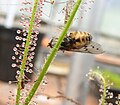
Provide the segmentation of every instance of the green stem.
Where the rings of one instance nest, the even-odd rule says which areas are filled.
[[[106,91],[107,85],[105,80],[103,76],[99,73],[98,72],[92,71],[92,73],[100,77],[102,81],[103,85],[103,94],[101,98],[101,103],[102,101],[101,105],[105,105],[106,95]]]
[[[57,53],[58,50],[61,43],[64,38],[64,37],[66,34],[69,28],[76,13],[78,9],[81,2],[81,0],[77,0],[77,1],[74,7],[73,8],[72,12],[68,21],[65,25],[65,27],[62,32],[58,40],[50,54],[47,59],[41,71],[37,80],[30,91],[26,99],[25,100],[24,104],[22,105],[28,105],[30,101],[35,93],[43,78],[46,73],[49,66],[54,57]]]
[[[26,41],[25,50],[24,48],[24,53],[21,66],[20,67],[20,74],[18,78],[17,92],[16,99],[16,105],[19,105],[20,96],[21,90],[21,83],[24,76],[24,71],[26,62],[29,49],[31,37],[32,30],[34,23],[35,13],[37,8],[38,0],[35,0],[33,9],[31,18],[30,23],[29,30],[28,28],[28,33]]]

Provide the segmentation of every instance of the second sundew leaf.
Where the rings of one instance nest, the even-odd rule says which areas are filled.
[[[100,72],[92,71],[91,70],[88,74],[89,79],[91,80],[92,78],[92,80],[96,79],[100,80],[98,81],[101,82],[100,90],[102,93],[101,98],[99,102],[100,105],[106,105],[106,99],[107,93],[106,92],[107,88],[107,84],[104,77],[103,76]]]
[[[45,63],[38,77],[38,78],[30,91],[26,99],[25,98],[25,103],[24,101],[23,105],[28,105],[30,102],[33,96],[38,88],[38,87],[43,79],[43,77],[44,77],[51,62],[55,56],[56,55],[61,43],[64,38],[64,37],[66,34],[72,22],[72,20],[73,20],[76,13],[82,0],[77,0],[70,15],[70,17],[65,25],[65,26],[58,40],[58,41],[52,50]]]
[[[21,104],[19,103],[20,99],[21,87],[22,80],[24,77],[24,71],[26,63],[29,50],[30,43],[32,30],[34,23],[35,13],[37,8],[38,2],[38,0],[35,0],[33,9],[31,18],[30,23],[30,25],[28,31],[28,35],[27,35],[25,47],[23,55],[21,64],[20,69],[20,73],[18,79],[17,91],[16,100],[16,105],[17,105]]]

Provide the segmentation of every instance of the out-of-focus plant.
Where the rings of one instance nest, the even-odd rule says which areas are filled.
[[[120,74],[118,74],[109,70],[101,69],[100,71],[102,72],[103,76],[104,77],[106,82],[108,81],[108,80],[114,84],[115,85],[110,86],[117,89],[120,89]]]
[[[119,103],[119,93],[118,96],[114,97],[114,93],[109,91],[112,86],[114,83],[115,82],[119,83],[117,82],[120,80],[115,80],[118,79],[119,79],[119,77],[115,77],[115,79],[112,79],[114,78],[115,74],[105,70],[91,70],[88,74],[89,79],[93,81],[97,81],[99,88],[99,93],[101,97],[101,99],[99,101],[99,105],[104,105],[109,104],[114,105],[112,104]],[[109,103],[108,99],[109,100],[113,99],[111,98],[115,98],[115,102],[113,103]],[[117,105],[119,104],[115,104]]]
[[[88,74],[89,79],[91,80],[95,80],[99,81],[101,86],[100,87],[100,92],[102,92],[101,98],[99,102],[100,105],[105,105],[106,104],[106,100],[107,92],[106,93],[107,89],[107,85],[105,79],[99,71],[99,73],[95,71],[93,71],[91,70]]]

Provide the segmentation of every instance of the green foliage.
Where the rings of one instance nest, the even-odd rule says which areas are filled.
[[[102,93],[101,98],[99,102],[100,102],[100,105],[106,105],[106,100],[107,92],[106,94],[107,86],[108,85],[105,80],[105,79],[102,74],[101,72],[97,71],[93,70],[95,71],[91,71],[88,73],[89,79],[94,80],[96,80],[97,79],[100,83],[101,84],[100,89]]]
[[[98,71],[101,71],[103,74],[103,78],[104,76],[106,83],[108,80],[112,83],[114,84],[110,87],[116,88],[119,89],[120,89],[120,74],[118,74],[109,70],[103,69]]]

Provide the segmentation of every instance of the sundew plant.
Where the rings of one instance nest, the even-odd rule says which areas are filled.
[[[37,35],[39,34],[39,31],[36,30],[41,28],[40,26],[42,14],[45,14],[42,9],[43,9],[45,1],[46,0],[34,0],[34,2],[29,2],[25,1],[24,0],[23,5],[25,5],[25,8],[21,8],[20,10],[22,15],[21,14],[21,19],[20,23],[22,24],[23,28],[22,30],[17,30],[17,34],[19,34],[14,38],[20,42],[14,46],[16,47],[13,48],[15,55],[11,57],[14,61],[15,62],[11,66],[17,68],[17,73],[16,77],[17,81],[17,90],[16,94],[15,105],[27,105],[29,104],[34,105],[38,104],[35,102],[31,102],[31,100],[35,94],[44,77],[47,72],[49,66],[55,57],[60,46],[63,40],[69,29],[77,11],[79,10],[82,0],[76,0],[72,6],[70,5],[66,4],[69,6],[70,6],[70,11],[66,9],[64,10],[64,7],[63,10],[68,14],[65,15],[65,19],[67,19],[63,22],[65,23],[63,27],[60,35],[56,43],[53,47],[50,53],[47,57],[41,70],[39,73],[37,78],[32,85],[28,86],[26,86],[26,82],[28,82],[30,81],[25,74],[26,72],[29,73],[33,73],[33,68],[34,66],[32,62],[34,58],[35,54],[34,50],[35,50],[37,44],[36,43],[38,39]],[[101,78],[103,83],[104,83],[103,90],[103,95],[101,99],[102,101],[101,105],[105,105],[106,91],[106,85],[104,82],[104,78],[97,74],[98,73],[94,73],[92,74],[96,75]],[[26,12],[31,14],[31,16],[29,16],[25,15],[25,11]],[[54,1],[50,0],[51,5],[55,4],[54,3]],[[72,99],[66,98],[66,99],[70,100],[75,103]],[[93,2],[95,1],[89,0],[89,2]],[[77,103],[77,105],[81,105],[79,104]],[[82,18],[84,17],[79,17]]]
[[[33,85],[33,86],[28,89],[26,89],[27,91],[27,93],[23,92],[23,91],[25,87],[25,82],[29,80],[26,77],[25,72],[33,73],[32,72],[34,71],[31,69],[33,66],[33,64],[31,63],[33,59],[35,54],[34,51],[36,46],[37,36],[39,32],[34,29],[36,28],[40,28],[39,24],[41,20],[42,10],[42,9],[44,5],[44,1],[42,0],[34,0],[34,3],[25,1],[25,2],[22,3],[27,6],[26,7],[19,10],[22,12],[26,11],[31,13],[31,16],[25,17],[24,13],[22,13],[21,20],[22,20],[21,23],[22,24],[24,29],[23,30],[19,30],[17,31],[18,35],[16,36],[16,40],[21,41],[21,43],[16,45],[13,49],[15,53],[15,56],[12,56],[12,59],[16,62],[12,64],[12,67],[16,67],[18,69],[17,72],[16,78],[18,82],[17,83],[17,89],[16,100],[15,104],[18,105],[27,105],[29,104],[31,100],[38,88],[38,87],[43,79],[51,62],[57,53],[57,52],[62,41],[67,32],[76,13],[80,5],[81,1],[82,0],[77,0],[73,8],[69,18],[67,22],[64,26],[64,27],[56,44],[52,50],[49,56],[47,57],[42,69],[37,79]],[[34,5],[33,6],[31,9],[30,5]],[[28,7],[30,8],[27,8]],[[35,105],[35,102],[34,103]]]
[[[119,93],[118,96],[115,97],[115,101],[113,102],[109,102],[110,99],[111,101],[114,96],[114,93],[109,91],[109,90],[113,84],[109,79],[108,76],[109,77],[107,74],[105,78],[104,72],[102,72],[98,70],[90,70],[90,71],[87,75],[89,78],[89,80],[96,81],[97,81],[98,84],[97,84],[99,88],[99,94],[101,98],[99,100],[99,105],[119,105],[120,104],[119,97]],[[108,79],[106,79],[107,77]]]

